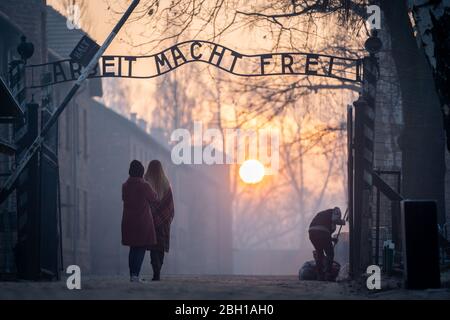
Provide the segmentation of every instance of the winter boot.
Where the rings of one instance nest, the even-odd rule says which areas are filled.
[[[160,271],[161,269],[159,265],[152,264],[153,272],[153,276],[152,281],[160,281]]]
[[[333,275],[332,270],[333,260],[327,257],[325,259],[325,268],[324,272],[325,276],[325,281],[335,281],[335,279]]]
[[[325,279],[325,277],[323,265],[324,264],[323,257],[319,256],[316,251],[313,251],[313,256],[315,261],[317,274],[317,280],[320,281],[324,281]]]

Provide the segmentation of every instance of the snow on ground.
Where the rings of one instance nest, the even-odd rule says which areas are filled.
[[[162,282],[130,283],[126,277],[88,277],[82,278],[82,290],[68,290],[64,281],[54,282],[0,282],[0,299],[227,299],[315,299],[450,299],[450,289],[415,291],[410,291],[399,289],[382,290],[377,292],[369,292],[357,285],[347,282],[333,283],[309,281],[300,281],[294,276],[165,276]]]

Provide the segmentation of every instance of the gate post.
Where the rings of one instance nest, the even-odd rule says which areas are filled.
[[[368,265],[371,251],[369,233],[369,219],[371,215],[371,200],[372,178],[371,172],[373,164],[373,130],[366,124],[371,121],[367,116],[369,108],[368,104],[361,95],[358,100],[354,102],[355,115],[354,132],[354,166],[353,227],[352,246],[353,252],[352,256],[353,258],[352,269],[354,276],[360,275],[364,267]]]
[[[375,54],[381,49],[382,43],[377,37],[377,31],[373,30],[370,38],[366,41],[365,46],[370,55],[364,58],[363,65],[363,84],[362,93],[356,102],[354,102],[355,114],[354,120],[353,167],[354,171],[353,192],[353,207],[352,226],[351,257],[350,266],[353,276],[359,276],[371,262],[372,244],[372,237],[370,232],[370,228],[372,208],[372,178],[374,155],[375,120],[376,90],[378,73],[378,63]]]

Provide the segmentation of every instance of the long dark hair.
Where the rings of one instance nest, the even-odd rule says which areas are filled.
[[[153,160],[149,163],[144,179],[150,184],[152,188],[157,194],[160,201],[165,194],[170,188],[170,184],[168,179],[163,169],[161,162],[157,160]]]

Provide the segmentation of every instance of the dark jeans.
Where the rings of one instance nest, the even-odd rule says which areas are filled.
[[[130,247],[129,256],[129,262],[130,276],[139,276],[139,275],[143,261],[145,256],[146,250],[145,248],[137,247]]]
[[[164,260],[164,251],[156,250],[152,250],[150,251],[151,259],[151,263],[153,270],[154,277],[155,279],[159,279],[160,275],[160,273]]]
[[[331,234],[321,231],[311,230],[313,231],[309,231],[309,236],[312,243],[315,249],[317,257],[315,258],[317,267],[319,274],[323,274],[323,272],[329,273],[331,270],[332,264],[334,260],[334,250],[331,238]]]

